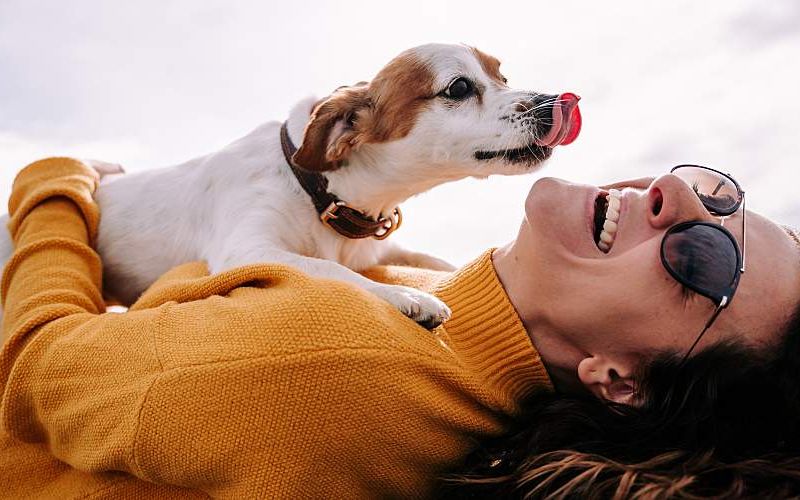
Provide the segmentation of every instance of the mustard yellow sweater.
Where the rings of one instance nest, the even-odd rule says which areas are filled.
[[[233,498],[328,498],[423,497],[431,493],[437,475],[466,456],[478,439],[503,433],[525,396],[550,387],[546,371],[494,272],[489,251],[453,275],[396,268],[378,268],[369,277],[430,289],[452,307],[453,318],[433,332],[421,328],[383,301],[348,284],[307,276],[290,267],[274,264],[251,265],[210,277],[204,263],[184,264],[161,277],[126,314],[106,313],[101,291],[101,261],[91,247],[100,215],[92,198],[97,176],[77,160],[53,158],[31,164],[17,176],[10,202],[10,227],[17,249],[2,278],[4,346],[0,357],[0,495],[9,498],[47,497],[177,498],[211,496]]]

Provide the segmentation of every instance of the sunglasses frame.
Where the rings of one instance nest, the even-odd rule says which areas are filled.
[[[721,172],[715,169],[699,165],[689,164],[682,164],[674,167],[670,170],[671,175],[680,168],[690,167],[710,171],[731,181],[736,188],[738,196],[737,202],[730,210],[722,211],[712,210],[703,202],[704,207],[710,214],[720,216],[720,224],[703,221],[690,221],[677,224],[669,228],[662,239],[661,250],[661,256],[662,264],[672,277],[683,285],[708,298],[716,305],[715,311],[682,359],[681,364],[685,363],[706,332],[712,325],[723,309],[729,305],[738,285],[741,275],[745,270],[746,220],[745,192],[734,178],[729,174]],[[721,231],[732,243],[737,256],[737,264],[734,273],[734,279],[730,286],[722,293],[715,293],[715,291],[705,289],[688,282],[679,276],[671,267],[665,257],[665,244],[669,235],[682,229],[697,225],[702,225],[714,228]],[[736,212],[741,207],[742,209],[742,243],[741,248],[733,235],[724,226],[725,218]]]

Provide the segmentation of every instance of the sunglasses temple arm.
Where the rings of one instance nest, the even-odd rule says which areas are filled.
[[[744,192],[742,194],[742,258],[742,265],[740,269],[741,274],[745,272],[746,245],[746,239],[747,241],[746,232],[746,200]]]
[[[707,330],[709,329],[723,309],[727,306],[727,297],[723,299],[720,305],[717,306],[713,314],[709,320],[708,320],[703,329],[689,349],[681,361],[681,364],[685,363],[693,351],[704,335]]]

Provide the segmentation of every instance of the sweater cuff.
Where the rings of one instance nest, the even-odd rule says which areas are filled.
[[[450,306],[453,314],[443,327],[452,341],[459,343],[464,352],[470,353],[471,363],[496,387],[505,394],[509,394],[515,399],[522,399],[536,391],[552,390],[552,383],[542,361],[513,305],[507,295],[496,273],[491,258],[494,249],[490,249],[441,284],[435,293]]]
[[[9,202],[9,219],[8,228],[15,242],[20,225],[27,215],[38,205],[50,198],[63,197],[73,201],[81,212],[86,223],[89,235],[90,244],[94,245],[99,221],[99,209],[92,196],[98,184],[99,177],[93,169],[76,159],[59,157],[37,161],[24,168],[16,177]]]

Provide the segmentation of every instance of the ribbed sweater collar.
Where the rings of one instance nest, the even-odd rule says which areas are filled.
[[[465,266],[443,281],[436,288],[434,293],[447,303],[452,311],[452,315],[442,328],[453,351],[501,395],[509,397],[512,407],[535,391],[552,390],[552,384],[540,357],[523,324],[501,284],[492,262],[492,250],[488,250],[473,262]]]

